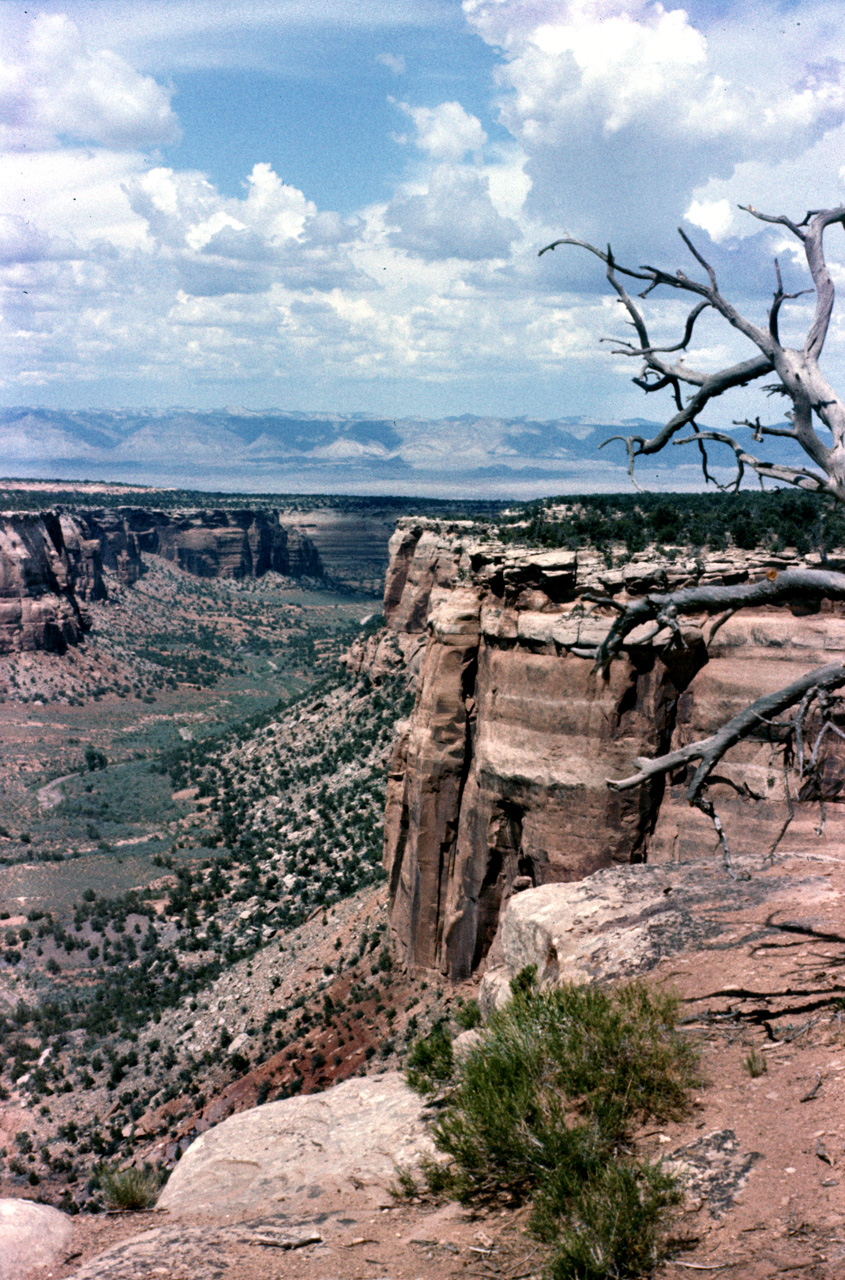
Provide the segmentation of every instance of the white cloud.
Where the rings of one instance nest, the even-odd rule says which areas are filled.
[[[377,55],[376,61],[381,65],[392,71],[396,75],[403,75],[406,71],[406,58],[402,55],[398,55],[388,52],[383,52]]]
[[[84,33],[90,47],[115,49],[134,64],[156,69],[260,66],[271,73],[288,60],[292,44],[304,38],[346,33],[383,32],[387,41],[392,33],[455,26],[460,17],[453,0],[320,0],[242,0],[155,0],[155,4],[139,4],[137,0],[41,0],[41,8],[68,13]]]
[[[40,227],[21,217],[0,214],[0,264],[28,264],[44,261],[59,261],[85,256],[68,241],[54,238]]]
[[[8,47],[0,83],[0,106],[4,123],[0,129],[0,144],[5,148],[43,148],[63,139],[102,144],[115,149],[148,147],[176,141],[180,133],[170,105],[170,94],[150,77],[138,73],[120,57],[108,50],[92,53],[86,49],[76,26],[63,14],[39,15],[23,26],[8,14],[0,16],[0,30]]]
[[[396,196],[388,207],[385,217],[391,228],[389,239],[392,244],[426,260],[452,258],[474,261],[508,257],[511,241],[519,235],[516,223],[500,215],[490,199],[489,184],[484,176],[467,167],[441,165],[432,170],[425,192]]]
[[[717,241],[723,238],[731,227],[733,222],[733,211],[729,201],[725,199],[696,200],[692,201],[685,214],[685,219],[694,225],[706,230],[711,239]]]
[[[522,145],[532,186],[527,206],[533,215],[571,232],[653,252],[658,238],[687,211],[693,191],[709,180],[728,180],[737,165],[754,161],[775,164],[802,153],[845,119],[845,82],[839,57],[844,48],[841,18],[828,36],[824,63],[819,67],[818,38],[775,36],[781,13],[775,5],[756,5],[753,14],[722,24],[715,36],[695,26],[685,10],[641,0],[464,0],[464,10],[472,27],[504,56],[499,73],[501,120]]]
[[[782,50],[765,27],[774,10],[706,30],[684,11],[637,0],[466,0],[471,27],[500,52],[496,106],[510,139],[456,98],[432,106],[403,102],[411,143],[383,201],[346,219],[280,178],[269,162],[254,163],[237,195],[223,194],[207,175],[166,165],[142,152],[175,136],[168,90],[84,36],[86,31],[129,24],[120,50],[152,40],[159,15],[171,38],[181,21],[187,38],[235,31],[238,18],[271,29],[281,14],[306,16],[314,4],[186,5],[70,4],[80,30],[50,10],[33,44],[15,36],[0,82],[10,145],[27,142],[26,150],[7,151],[0,188],[0,283],[7,322],[0,348],[9,396],[35,385],[71,386],[88,380],[139,386],[138,396],[199,400],[225,384],[237,396],[282,403],[290,394],[355,405],[358,387],[398,388],[405,407],[442,386],[443,407],[476,407],[518,384],[531,408],[538,379],[555,386],[572,411],[614,396],[614,414],[646,412],[628,385],[631,367],[618,359],[597,365],[597,338],[620,330],[619,309],[594,261],[573,251],[537,259],[536,250],[563,229],[644,256],[675,259],[674,227],[683,215],[714,238],[720,274],[741,228],[758,236],[746,243],[744,289],[755,274],[769,282],[772,235],[734,210],[738,200],[800,215],[806,205],[845,197],[841,68],[844,22],[829,8],[809,35],[786,34]],[[654,326],[655,337],[675,339],[678,314],[670,302]],[[720,336],[701,325],[707,359],[721,359]],[[384,7],[361,5],[353,20],[381,13]],[[386,54],[380,63],[401,74],[399,55]],[[340,5],[324,20],[341,22]]]
[[[433,159],[460,162],[468,152],[480,153],[488,138],[477,117],[466,112],[457,101],[442,103],[433,108],[411,106],[406,103],[397,104],[412,119],[416,128],[415,145]]]

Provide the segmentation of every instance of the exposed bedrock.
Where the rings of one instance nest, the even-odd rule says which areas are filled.
[[[631,774],[633,760],[702,736],[761,692],[778,687],[845,644],[845,619],[829,612],[799,618],[772,611],[737,616],[722,628],[708,651],[701,633],[688,625],[683,646],[637,644],[602,677],[568,646],[601,636],[610,616],[586,615],[581,595],[587,589],[619,598],[690,580],[723,580],[746,572],[747,562],[720,555],[696,562],[657,563],[641,556],[614,570],[593,552],[533,552],[481,541],[469,526],[403,521],[394,535],[385,591],[385,617],[402,649],[423,642],[415,710],[397,739],[390,770],[385,823],[385,864],[390,880],[392,923],[403,960],[412,967],[436,968],[459,980],[483,964],[513,889],[579,879],[612,864],[713,856],[714,829],[684,802],[681,782],[621,793],[608,789],[606,779]],[[782,776],[767,744],[751,743],[722,772],[740,787],[744,780],[763,801],[751,801],[726,784],[715,787],[720,812],[745,841],[765,852],[787,815]],[[845,783],[845,757],[837,740],[826,765],[825,785],[832,800]],[[778,557],[759,557],[749,570],[765,572]]]
[[[290,577],[323,577],[323,568],[316,547],[303,530],[283,526],[276,511],[224,510],[203,510],[175,513],[124,507],[115,514],[123,520],[126,530],[136,538],[140,550],[160,555],[174,562],[187,572],[206,578],[233,578],[258,577],[271,570]]]
[[[318,552],[324,572],[336,586],[378,597],[382,594],[384,575],[388,565],[388,542],[396,522],[395,505],[380,509],[376,502],[370,502],[366,510],[343,511],[330,508],[283,511],[279,513],[279,522],[286,528],[304,533]]]
[[[314,543],[300,529],[281,526],[277,511],[194,511],[174,514],[140,508],[95,509],[0,514],[0,653],[40,649],[61,652],[81,641],[90,624],[84,603],[107,598],[103,570],[107,567],[124,586],[131,586],[144,572],[142,552],[156,553],[178,564],[186,572],[204,577],[233,578],[260,576],[271,570],[292,578],[321,578],[324,570]]]
[[[99,561],[95,549],[83,538],[67,546],[59,517],[49,513],[0,515],[0,653],[40,649],[63,653],[69,645],[78,644],[90,624],[87,614],[80,605],[75,586],[78,576],[82,587],[80,594],[88,593],[88,598],[97,598],[101,582]]]
[[[102,567],[109,568],[123,585],[130,586],[143,574],[143,567],[137,538],[118,511],[96,510],[61,512],[60,519],[67,547],[76,549],[81,566],[77,574],[76,591],[85,599],[101,599],[107,594],[102,578]],[[93,565],[90,574],[87,565],[88,557]]]

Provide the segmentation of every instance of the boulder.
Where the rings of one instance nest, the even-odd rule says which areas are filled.
[[[293,1097],[241,1112],[202,1134],[185,1152],[159,1198],[157,1208],[171,1213],[246,1216],[281,1210],[287,1215],[314,1213],[328,1208],[336,1198],[372,1204],[383,1202],[400,1166],[415,1164],[423,1154],[434,1153],[425,1122],[425,1105],[396,1072],[378,1076],[350,1079],[320,1094]]]
[[[71,1220],[69,1216],[49,1206],[22,1199],[2,1198],[0,1202],[0,1280],[21,1280],[30,1269],[52,1265],[68,1247],[72,1232]]]
[[[649,971],[663,958],[725,931],[734,913],[750,902],[768,900],[779,894],[794,902],[800,893],[823,891],[824,880],[770,874],[732,879],[711,862],[668,865],[635,864],[604,869],[578,882],[549,884],[522,892],[509,899],[479,992],[479,1004],[485,1017],[510,997],[510,980],[526,967],[535,965],[540,986],[606,981],[635,976]]]

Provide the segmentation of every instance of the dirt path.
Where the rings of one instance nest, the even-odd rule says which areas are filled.
[[[62,784],[75,777],[80,776],[77,771],[53,780],[38,790],[37,799],[40,808],[47,810],[57,807],[66,798],[62,790]]]

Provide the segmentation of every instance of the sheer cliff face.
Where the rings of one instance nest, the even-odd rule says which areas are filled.
[[[143,574],[142,550],[164,556],[189,573],[204,577],[242,578],[274,571],[292,578],[324,576],[319,554],[310,539],[299,529],[283,527],[273,511],[195,511],[176,514],[139,508],[87,509],[70,512],[10,513],[0,516],[0,653],[36,649],[64,652],[68,645],[79,644],[90,625],[83,603],[107,598],[103,569],[108,568],[122,585],[130,586]]]
[[[128,532],[135,537],[141,550],[161,555],[195,576],[211,578],[238,578],[260,576],[271,570],[291,577],[321,577],[323,573],[319,555],[313,543],[299,529],[283,527],[275,511],[221,510],[196,511],[174,514],[137,508],[128,508],[118,512]]]
[[[93,546],[80,546],[79,530],[72,531],[78,545],[68,548],[59,518],[53,512],[37,515],[0,516],[0,653],[39,649],[63,653],[70,644],[77,644],[90,624],[75,588],[78,576],[95,598],[98,590],[99,563]]]
[[[785,682],[789,663],[805,668],[845,622],[831,617],[796,619],[775,614],[740,617],[723,627],[709,655],[699,631],[687,629],[683,649],[635,647],[603,678],[568,648],[603,634],[610,619],[584,617],[582,593],[587,589],[619,597],[685,579],[692,565],[654,565],[637,558],[623,570],[609,571],[593,552],[516,553],[474,542],[459,526],[421,527],[404,521],[394,536],[385,593],[385,620],[406,653],[411,638],[425,634],[415,711],[397,741],[390,772],[385,829],[385,863],[390,882],[393,927],[406,963],[464,978],[483,961],[497,929],[501,906],[517,887],[579,879],[611,863],[713,855],[714,830],[660,785],[621,794],[608,790],[606,779],[629,775],[634,759],[701,736],[763,689]],[[759,830],[774,833],[784,809],[780,779],[773,779],[769,747],[750,746],[737,764],[737,778],[770,799]],[[736,575],[737,565],[711,560],[703,577]],[[732,812],[747,803],[726,788],[718,802]],[[841,786],[843,770],[833,767],[831,787]]]

